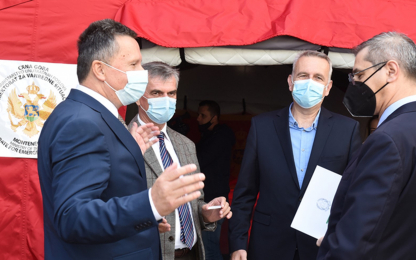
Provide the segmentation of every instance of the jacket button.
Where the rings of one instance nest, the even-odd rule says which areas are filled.
[[[138,224],[136,227],[135,225],[135,229],[138,231],[142,229],[141,228]]]
[[[170,240],[168,241],[172,241],[170,242],[174,241],[174,237],[172,236],[171,235],[168,239]]]

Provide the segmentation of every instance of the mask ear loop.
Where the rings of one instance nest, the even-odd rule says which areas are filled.
[[[99,62],[101,62],[109,67],[114,69],[125,74],[127,74],[127,73],[112,66],[102,61]]]

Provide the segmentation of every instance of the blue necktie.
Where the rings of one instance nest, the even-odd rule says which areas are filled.
[[[187,203],[186,203],[178,207],[179,218],[181,227],[180,239],[182,243],[186,244],[189,249],[191,249],[193,244],[194,238],[193,224],[192,223],[189,207]],[[163,165],[164,169],[170,166],[173,162],[173,161],[166,148],[164,141],[164,134],[162,133],[157,136],[159,140],[159,145],[161,158]]]

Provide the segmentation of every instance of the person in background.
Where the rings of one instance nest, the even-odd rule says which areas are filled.
[[[179,71],[162,62],[153,62],[142,65],[149,73],[149,82],[143,97],[136,102],[139,107],[139,112],[129,124],[129,129],[133,129],[136,125],[145,125],[152,122],[161,133],[157,136],[157,141],[144,155],[147,183],[150,188],[157,182],[164,170],[174,163],[178,165],[195,164],[198,168],[192,173],[199,172],[198,162],[194,143],[186,137],[167,126],[167,122],[172,118],[176,109],[177,90],[179,81]],[[164,260],[183,260],[194,259],[201,260],[205,259],[203,240],[201,235],[215,230],[216,222],[225,217],[230,218],[232,214],[228,203],[224,197],[217,197],[210,199],[208,204],[204,202],[204,195],[201,191],[201,196],[187,204],[180,206],[173,212],[165,217],[159,225],[162,253]],[[217,209],[209,210],[208,206],[221,206]]]
[[[209,100],[205,100],[199,103],[197,120],[202,137],[196,146],[198,159],[201,170],[207,176],[204,188],[205,200],[209,201],[216,197],[223,197],[227,198],[230,190],[229,181],[231,168],[232,148],[235,143],[235,136],[231,128],[224,124],[220,124],[220,107],[215,101]],[[202,234],[206,253],[206,260],[212,260],[221,259],[220,243],[221,227],[224,219],[217,222],[217,229],[213,232],[205,232]]]

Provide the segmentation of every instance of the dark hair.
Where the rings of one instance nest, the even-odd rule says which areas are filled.
[[[220,107],[217,102],[210,100],[204,100],[199,103],[199,107],[203,106],[207,106],[210,113],[212,117],[215,116],[217,116],[218,121],[220,117]]]
[[[395,60],[403,70],[405,75],[413,79],[416,79],[416,46],[412,39],[411,39],[406,35],[402,33],[394,32],[384,32],[373,37],[357,46],[354,50],[355,56],[362,50],[368,47],[368,51],[367,55],[364,59],[370,62],[374,65],[380,63],[390,60]]]
[[[137,37],[136,33],[127,27],[120,23],[110,19],[106,19],[92,22],[85,31],[80,36],[78,42],[77,76],[80,83],[84,81],[89,73],[93,60],[99,60],[108,63],[110,60],[118,50],[119,46],[115,40],[115,36],[122,35],[129,36],[133,38]]]

